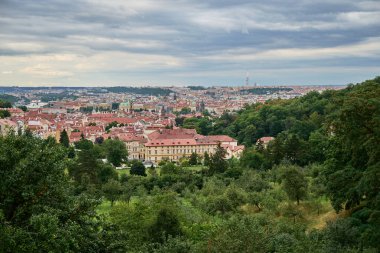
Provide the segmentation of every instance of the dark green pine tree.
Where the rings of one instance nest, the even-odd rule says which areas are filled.
[[[207,151],[206,153],[205,151],[204,156],[204,161],[203,162],[204,166],[209,166],[210,162],[210,157]]]
[[[211,155],[209,167],[209,174],[212,175],[216,173],[222,173],[226,171],[228,167],[228,163],[225,159],[225,158],[227,154],[226,150],[222,147],[221,148],[221,144],[219,143],[214,154],[212,155]]]
[[[68,148],[70,144],[69,142],[69,138],[67,133],[65,129],[60,133],[60,138],[59,142],[65,147]]]
[[[192,165],[197,165],[198,161],[198,157],[197,153],[193,152],[190,157],[189,160],[189,164]]]

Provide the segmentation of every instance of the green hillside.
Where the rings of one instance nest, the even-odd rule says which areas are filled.
[[[235,159],[225,160],[221,146],[215,154],[193,154],[190,160],[184,159],[179,163],[161,162],[158,168],[145,168],[140,161],[127,161],[125,146],[119,140],[107,140],[97,145],[83,139],[70,148],[64,140],[60,145],[53,139],[42,140],[32,137],[30,133],[0,137],[0,252],[230,252],[298,252],[307,253],[380,252],[380,81],[380,77],[337,91],[313,92],[302,97],[290,100],[274,100],[266,103],[247,106],[236,115],[226,114],[207,125],[207,133],[228,134],[247,146],[240,160]],[[265,147],[258,139],[265,136],[276,137]],[[124,165],[128,168],[118,173],[113,165]],[[200,127],[194,120],[185,123]],[[113,164],[101,162],[105,158]]]

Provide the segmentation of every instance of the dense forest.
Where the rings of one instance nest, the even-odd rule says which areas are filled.
[[[243,94],[252,94],[261,95],[277,93],[281,91],[291,91],[294,89],[287,87],[260,87],[258,88],[254,88],[242,90],[240,91],[242,95]]]
[[[203,121],[205,134],[230,134],[247,147],[240,159],[224,160],[225,150],[219,146],[215,154],[194,154],[175,164],[169,161],[161,162],[158,167],[145,168],[140,161],[127,161],[127,153],[122,141],[98,139],[93,143],[84,138],[71,147],[66,132],[61,132],[60,144],[53,139],[42,140],[32,137],[30,132],[21,135],[11,134],[0,138],[0,252],[234,252],[339,252],[380,252],[380,77],[338,91],[312,92],[300,98],[289,100],[275,100],[262,104],[249,105],[236,114],[226,114],[209,122]],[[266,146],[256,140],[264,136],[276,137]],[[197,120],[181,122],[203,129]],[[126,165],[126,169],[114,169]]]

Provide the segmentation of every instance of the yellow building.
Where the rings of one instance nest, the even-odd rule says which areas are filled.
[[[196,153],[202,155],[206,152],[210,154],[214,153],[219,143],[228,150],[232,151],[226,153],[230,154],[236,150],[237,144],[237,140],[225,135],[205,136],[196,133],[196,129],[162,129],[148,135],[148,140],[144,145],[144,160],[150,161],[157,163],[163,160],[178,161],[183,157],[189,157],[192,153]]]
[[[172,161],[178,161],[183,157],[189,157],[192,153],[196,153],[202,155],[206,152],[213,154],[218,144],[217,142],[209,143],[207,142],[203,143],[199,143],[195,140],[191,139],[170,139],[166,140],[154,140],[150,141],[145,144],[145,160],[151,161],[157,163],[161,161],[166,159]]]

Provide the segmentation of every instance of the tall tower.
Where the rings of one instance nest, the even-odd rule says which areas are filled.
[[[250,73],[246,72],[246,76],[245,83],[246,86],[249,86],[249,74]]]

